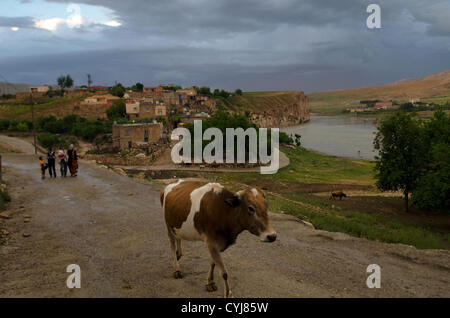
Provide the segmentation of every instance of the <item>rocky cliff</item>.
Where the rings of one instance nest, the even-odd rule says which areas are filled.
[[[273,127],[283,127],[297,125],[309,121],[310,115],[309,98],[302,92],[258,92],[254,93],[246,93],[241,96],[235,96],[228,98],[226,103],[222,103],[225,108],[233,112],[244,114],[253,122],[259,126],[268,128]],[[220,106],[222,101],[216,101]]]

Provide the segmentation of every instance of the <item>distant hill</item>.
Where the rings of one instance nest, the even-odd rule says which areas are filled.
[[[28,92],[31,85],[23,84],[8,83],[4,82],[0,82],[0,95],[5,94],[14,94],[22,92]]]
[[[434,102],[438,104],[443,104],[448,101],[450,102],[450,69],[442,72],[430,75],[425,77],[412,79],[403,79],[386,85],[352,89],[329,91],[308,94],[310,101],[311,111],[317,113],[328,113],[339,112],[348,107],[359,105],[361,100],[377,100],[388,101],[395,100],[399,102],[404,102],[412,100],[420,100],[426,102]]]

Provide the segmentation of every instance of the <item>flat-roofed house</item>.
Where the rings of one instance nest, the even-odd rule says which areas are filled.
[[[104,95],[96,95],[88,97],[83,100],[83,104],[88,105],[101,105],[103,104],[109,106],[107,107],[111,107],[113,102],[120,99],[119,97],[108,94]]]
[[[161,86],[156,86],[154,87],[145,87],[143,88],[143,92],[146,94],[162,94],[163,90],[163,87]]]
[[[142,146],[149,145],[152,143],[158,143],[161,141],[163,130],[163,125],[160,123],[134,123],[132,124],[114,124],[112,131],[113,147],[121,151],[132,148],[137,145]]]
[[[197,94],[196,90],[192,88],[187,88],[185,89],[181,89],[177,90],[177,93],[182,94],[184,94],[188,96],[196,96]]]
[[[50,89],[50,87],[45,85],[43,86],[34,86],[30,87],[30,92],[33,93],[47,93]]]
[[[392,108],[393,105],[392,102],[377,102],[374,106],[375,109],[385,109]]]
[[[129,119],[131,120],[140,118],[140,103],[138,102],[129,102],[125,104],[126,106],[126,113]]]

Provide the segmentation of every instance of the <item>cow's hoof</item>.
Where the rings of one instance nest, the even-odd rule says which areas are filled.
[[[177,279],[181,279],[183,277],[181,271],[175,271],[174,274],[174,278]]]
[[[234,298],[234,297],[231,291],[230,291],[226,297],[224,298]]]
[[[215,282],[212,282],[206,285],[206,290],[209,292],[213,292],[217,290],[217,286],[216,286]]]
[[[181,256],[182,258],[182,253],[177,251],[176,253],[177,259],[178,260],[180,260]]]

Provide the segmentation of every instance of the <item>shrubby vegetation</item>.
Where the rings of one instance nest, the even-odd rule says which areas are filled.
[[[222,132],[224,139],[223,145],[224,147],[224,154],[225,156],[226,138],[226,128],[241,128],[245,131],[249,128],[255,128],[257,132],[257,136],[259,140],[259,133],[258,126],[250,121],[246,116],[238,114],[231,114],[227,112],[218,110],[213,116],[202,121],[202,134],[209,128],[218,128]],[[279,142],[287,144],[293,144],[294,140],[289,136],[281,131],[279,137]],[[189,124],[185,127],[190,131],[192,138],[192,144],[194,140],[194,124]],[[270,129],[268,129],[267,137],[268,141],[268,151],[270,154],[271,134]],[[247,137],[246,139],[245,150],[246,156],[246,160],[248,159],[249,145]],[[235,137],[235,143],[234,141],[235,149],[235,157],[237,154],[237,137]],[[203,143],[203,148],[212,141],[204,140]],[[259,142],[256,146],[259,147]]]
[[[126,106],[123,100],[116,100],[110,108],[106,110],[106,112],[108,119],[112,120],[116,120],[126,118]]]
[[[383,120],[378,128],[378,132],[374,142],[375,148],[380,150],[375,169],[378,189],[385,191],[395,191],[400,190],[404,192],[405,202],[405,210],[408,211],[408,195],[412,194],[413,203],[422,208],[450,213],[450,117],[441,110],[436,112],[431,120],[423,121],[405,112],[397,112]]]
[[[119,83],[114,86],[109,88],[108,91],[110,94],[121,98],[123,97],[126,91],[126,88],[120,83]]]

